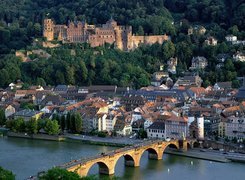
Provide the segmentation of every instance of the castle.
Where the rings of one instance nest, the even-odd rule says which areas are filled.
[[[56,39],[63,42],[68,43],[81,43],[85,42],[89,43],[92,47],[103,46],[105,43],[114,44],[116,48],[125,51],[133,50],[137,48],[141,44],[152,44],[157,43],[162,44],[164,41],[169,40],[169,36],[165,35],[138,36],[132,34],[132,26],[119,26],[116,21],[111,18],[111,19],[101,26],[90,25],[85,22],[69,22],[68,25],[56,25],[52,19],[45,19],[44,21],[43,36],[48,40],[46,41],[51,41]]]

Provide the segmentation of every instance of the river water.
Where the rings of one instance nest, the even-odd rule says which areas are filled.
[[[78,143],[58,142],[12,138],[3,137],[5,138],[0,138],[0,166],[12,171],[16,176],[16,180],[21,180],[25,179],[31,175],[35,175],[40,171],[46,170],[52,167],[69,161],[72,159],[91,156],[114,149],[115,147],[100,146],[83,144]],[[162,161],[152,160],[148,160],[146,151],[141,159],[140,167],[136,168],[124,166],[124,158],[120,158],[116,166],[115,175],[121,179],[129,180],[133,179],[134,180],[176,180],[178,179],[187,180],[241,180],[245,179],[245,165],[238,163],[220,163],[196,159],[165,154]],[[98,169],[97,165],[94,165],[89,172],[89,174],[98,174]]]

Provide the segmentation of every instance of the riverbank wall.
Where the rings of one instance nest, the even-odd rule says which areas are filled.
[[[224,156],[220,155],[214,155],[208,154],[205,152],[201,153],[203,152],[196,152],[196,151],[194,152],[190,150],[186,152],[182,152],[168,149],[166,149],[164,153],[174,155],[187,157],[199,159],[208,160],[217,162],[226,163],[232,161],[228,159]]]
[[[26,133],[18,133],[10,132],[10,130],[7,134],[8,137],[23,138],[31,139],[42,140],[57,141],[65,141],[65,137],[63,136],[57,136],[42,134],[36,134],[30,135]]]

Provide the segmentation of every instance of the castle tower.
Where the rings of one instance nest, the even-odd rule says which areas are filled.
[[[115,44],[118,49],[123,50],[122,36],[122,32],[121,27],[118,26],[114,28],[115,32]]]
[[[127,39],[126,50],[128,51],[132,49],[133,49],[132,33],[132,26],[126,26],[126,33]]]
[[[128,50],[132,49],[132,27],[130,26],[118,26],[114,28],[115,32],[115,37],[116,41],[115,43],[117,48],[124,51],[128,51]]]
[[[54,40],[54,22],[50,19],[44,19],[43,35],[43,37],[44,37],[48,40],[46,41],[50,41]]]

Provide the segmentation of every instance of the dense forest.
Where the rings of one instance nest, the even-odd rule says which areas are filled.
[[[238,36],[238,39],[245,39],[245,5],[244,0],[136,0],[129,1],[121,0],[1,0],[0,15],[0,87],[4,87],[9,83],[20,79],[29,84],[45,84],[49,85],[62,84],[76,84],[80,85],[95,84],[116,84],[122,86],[132,86],[136,88],[149,84],[152,73],[159,69],[159,64],[165,64],[170,57],[178,57],[179,61],[177,69],[177,75],[172,75],[173,79],[181,75],[190,65],[192,56],[204,56],[209,60],[209,65],[205,72],[199,72],[204,79],[205,85],[212,84],[217,81],[232,81],[236,84],[236,76],[244,76],[245,72],[245,67],[244,63],[238,62],[234,62],[230,59],[227,60],[223,67],[217,70],[216,66],[218,63],[216,56],[220,53],[227,53],[230,57],[237,51],[244,51],[244,46],[240,45],[233,46],[223,41],[226,35],[231,34]],[[161,45],[157,44],[150,46],[143,46],[136,50],[131,52],[121,52],[108,45],[104,47],[90,48],[88,44],[66,45],[53,49],[44,49],[53,56],[48,59],[38,57],[39,61],[34,61],[27,63],[21,63],[20,59],[14,56],[15,50],[39,48],[30,46],[34,38],[42,37],[42,22],[45,17],[52,17],[56,23],[66,24],[70,20],[85,20],[91,24],[103,24],[112,16],[120,25],[132,25],[134,33],[139,35],[148,34],[162,34],[166,33],[171,36],[172,42],[167,42]],[[192,25],[198,24],[204,25],[208,32],[204,35],[195,34],[190,36],[187,35],[187,29]],[[204,40],[211,35],[218,39],[218,46],[207,46],[203,45]],[[75,56],[70,52],[73,48],[75,51]]]

